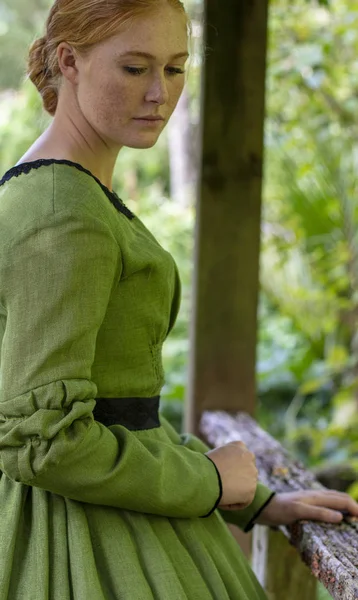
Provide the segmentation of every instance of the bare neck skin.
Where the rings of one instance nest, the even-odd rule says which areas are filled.
[[[83,135],[79,129],[71,123],[71,119],[63,118],[61,114],[61,108],[58,106],[53,122],[21,158],[17,164],[42,159],[65,159],[80,164],[95,176],[107,187],[112,191],[112,182],[114,169],[118,154],[120,149],[111,152],[103,143],[103,148],[100,154],[97,145],[91,144],[91,135],[89,139]],[[69,124],[67,128],[65,124]]]

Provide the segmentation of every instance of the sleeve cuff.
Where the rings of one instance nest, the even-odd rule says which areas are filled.
[[[216,509],[222,497],[223,490],[221,477],[216,465],[210,458],[210,457],[205,454],[203,455],[212,463],[215,468],[217,474],[220,493],[219,491],[219,496],[215,504],[215,505],[209,513],[203,516],[199,517],[200,518],[205,518],[210,516]]]
[[[219,508],[220,513],[225,522],[238,526],[242,531],[247,532],[251,530],[254,525],[254,521],[269,502],[275,494],[271,489],[259,482],[258,484],[253,502],[249,506],[242,510],[226,511]]]
[[[253,527],[255,525],[255,521],[259,516],[264,509],[269,503],[276,494],[276,492],[272,492],[271,496],[267,499],[267,500],[254,515],[244,529],[245,533],[249,532]]]

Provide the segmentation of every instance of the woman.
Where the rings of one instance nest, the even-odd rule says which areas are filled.
[[[256,522],[275,524],[310,518],[339,522],[343,508],[358,516],[358,505],[346,495],[335,492],[275,495],[258,481],[253,455],[239,441],[211,450],[193,435],[178,435],[158,410],[160,392],[164,382],[161,358],[162,344],[172,328],[179,310],[180,282],[175,262],[112,189],[112,174],[121,147],[152,148],[176,106],[184,85],[188,42],[188,19],[180,0],[60,0],[55,2],[47,20],[46,35],[30,47],[29,75],[43,97],[44,107],[54,118],[50,126],[0,181],[0,344],[1,352],[0,471],[0,600],[227,600],[263,600],[265,595],[222,517],[248,530]]]

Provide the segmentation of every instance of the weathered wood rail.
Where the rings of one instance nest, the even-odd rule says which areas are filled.
[[[312,573],[336,600],[358,600],[358,520],[347,517],[344,522],[337,525],[320,524],[316,522],[301,521],[291,526],[281,526],[277,528],[268,528],[257,525],[254,529],[253,558],[253,567],[269,597],[276,600],[287,599],[315,600],[316,596],[315,580],[301,562],[306,564]],[[325,489],[303,465],[297,461],[273,438],[259,427],[257,423],[248,415],[244,413],[229,414],[221,411],[208,411],[203,413],[200,423],[200,432],[205,440],[212,448],[236,440],[242,440],[255,455],[260,481],[277,492],[285,492],[306,489]],[[292,547],[297,549],[298,553]]]

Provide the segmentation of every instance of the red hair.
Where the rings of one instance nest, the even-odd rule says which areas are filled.
[[[117,33],[123,26],[130,25],[133,20],[143,15],[150,13],[166,4],[177,10],[185,19],[190,36],[191,30],[191,24],[183,4],[180,0],[56,0],[51,9],[46,22],[46,35],[34,41],[29,50],[27,74],[42,96],[43,104],[46,111],[53,116],[57,108],[58,92],[62,76],[58,63],[57,52],[57,46],[62,42],[67,42],[79,53],[85,54],[90,48]]]

